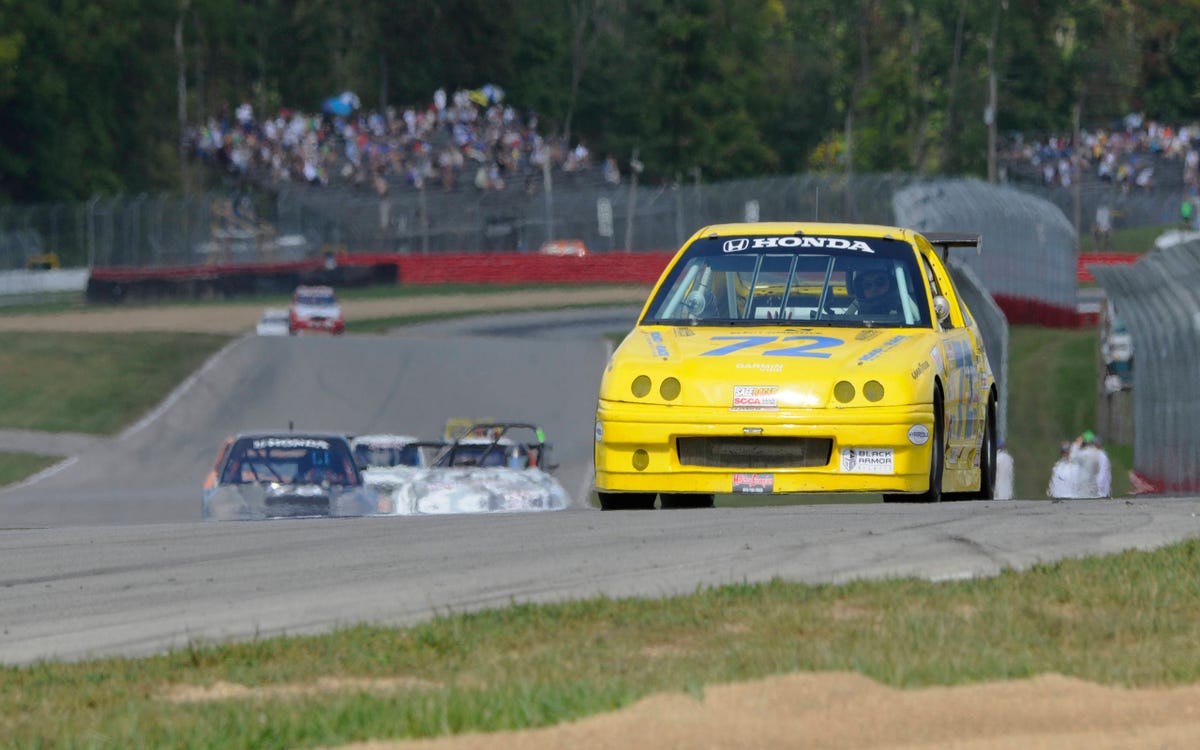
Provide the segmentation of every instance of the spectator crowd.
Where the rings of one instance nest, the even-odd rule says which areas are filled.
[[[400,188],[456,190],[466,186],[482,191],[502,191],[514,184],[531,192],[541,186],[544,168],[560,173],[596,172],[596,180],[618,185],[621,176],[614,158],[605,159],[600,170],[593,167],[591,154],[581,141],[572,146],[561,137],[546,137],[539,133],[536,112],[522,112],[505,102],[502,88],[490,84],[476,90],[438,91],[423,105],[389,107],[384,111],[365,111],[353,105],[348,112],[306,112],[285,108],[261,118],[246,101],[229,114],[225,109],[190,129],[184,140],[193,158],[259,181],[304,183],[318,187],[337,182],[370,188],[381,196]]]
[[[1073,179],[1072,157],[1079,158],[1079,175],[1113,185],[1126,193],[1136,189],[1146,191],[1153,189],[1161,180],[1170,190],[1182,187],[1190,195],[1196,195],[1200,188],[1200,124],[1174,126],[1131,113],[1123,119],[1120,127],[1081,130],[1079,142],[1069,135],[1051,135],[1041,138],[1028,138],[1021,134],[1011,135],[1000,149],[1000,159],[1009,172],[1039,175],[1041,184],[1050,187],[1071,187]]]

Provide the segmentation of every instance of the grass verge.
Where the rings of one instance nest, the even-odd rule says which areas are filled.
[[[20,452],[0,452],[0,487],[21,481],[61,461],[63,457],[39,455]]]
[[[1143,254],[1155,249],[1154,240],[1167,231],[1181,228],[1176,224],[1128,228],[1114,231],[1110,242],[1102,252]],[[1089,233],[1083,233],[1080,238],[1080,254],[1086,254],[1094,252],[1096,247],[1094,237]]]
[[[113,334],[0,332],[0,372],[5,372],[5,387],[0,390],[0,428],[11,429],[110,434],[133,422],[157,403],[231,339],[226,335],[159,333]]]
[[[549,605],[520,605],[476,614],[445,616],[407,630],[361,626],[318,637],[286,637],[233,645],[201,645],[159,657],[6,668],[0,681],[0,735],[10,747],[90,747],[288,748],[543,726],[625,706],[648,694],[673,690],[701,695],[705,686],[792,672],[854,671],[895,687],[965,684],[1055,672],[1099,683],[1136,687],[1199,682],[1200,594],[1193,574],[1200,562],[1200,539],[1159,550],[1061,562],[980,580],[936,584],[915,580],[813,586],[781,582],[711,588],[686,596],[649,600],[596,599]]]

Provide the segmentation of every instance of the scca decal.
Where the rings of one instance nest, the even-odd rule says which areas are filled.
[[[867,243],[861,240],[852,240],[844,238],[831,237],[790,236],[726,239],[722,247],[724,253],[734,253],[752,249],[775,248],[824,248],[853,250],[870,253],[876,252]]]
[[[713,336],[711,341],[731,341],[738,342],[705,352],[700,356],[723,356],[754,347],[764,347],[778,341],[805,341],[810,343],[775,349],[766,349],[760,353],[764,356],[778,356],[827,358],[831,356],[830,352],[824,350],[843,345],[843,340],[826,336],[808,335],[796,335],[792,336]]]

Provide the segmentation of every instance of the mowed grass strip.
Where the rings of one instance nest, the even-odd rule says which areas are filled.
[[[941,583],[907,580],[816,586],[779,582],[703,589],[689,595],[653,600],[594,599],[553,605],[520,605],[473,614],[449,615],[406,629],[358,626],[320,637],[284,637],[233,645],[201,645],[157,657],[8,667],[0,681],[0,733],[8,747],[91,747],[288,748],[543,726],[625,706],[651,693],[677,690],[701,696],[705,686],[792,672],[851,671],[900,688],[1023,678],[1050,671],[1104,684],[1138,687],[1190,684],[1200,680],[1200,587],[1194,572],[1200,564],[1200,539],[1161,549],[1043,565],[982,580]]]
[[[132,423],[160,401],[231,339],[225,335],[161,333],[131,334],[0,332],[0,371],[3,375],[3,386],[0,390],[0,428],[107,435]]]
[[[64,457],[58,457],[32,454],[20,452],[0,452],[0,487],[23,480],[61,461]]]

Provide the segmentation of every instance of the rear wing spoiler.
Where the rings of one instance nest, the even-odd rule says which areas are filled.
[[[950,248],[959,247],[972,247],[976,249],[976,255],[982,254],[982,235],[978,233],[933,232],[921,233],[933,246],[941,250],[942,261],[948,260]]]
[[[447,455],[453,456],[461,442],[469,438],[485,438],[491,442],[485,453],[501,446],[501,438],[507,438],[525,446],[535,452],[535,466],[546,471],[554,470],[558,465],[550,462],[549,457],[550,445],[547,441],[544,430],[537,424],[521,422],[487,421],[474,422],[466,419],[452,419],[447,420],[445,448],[438,457],[439,460]],[[512,436],[513,432],[526,435],[526,439],[517,439]]]

